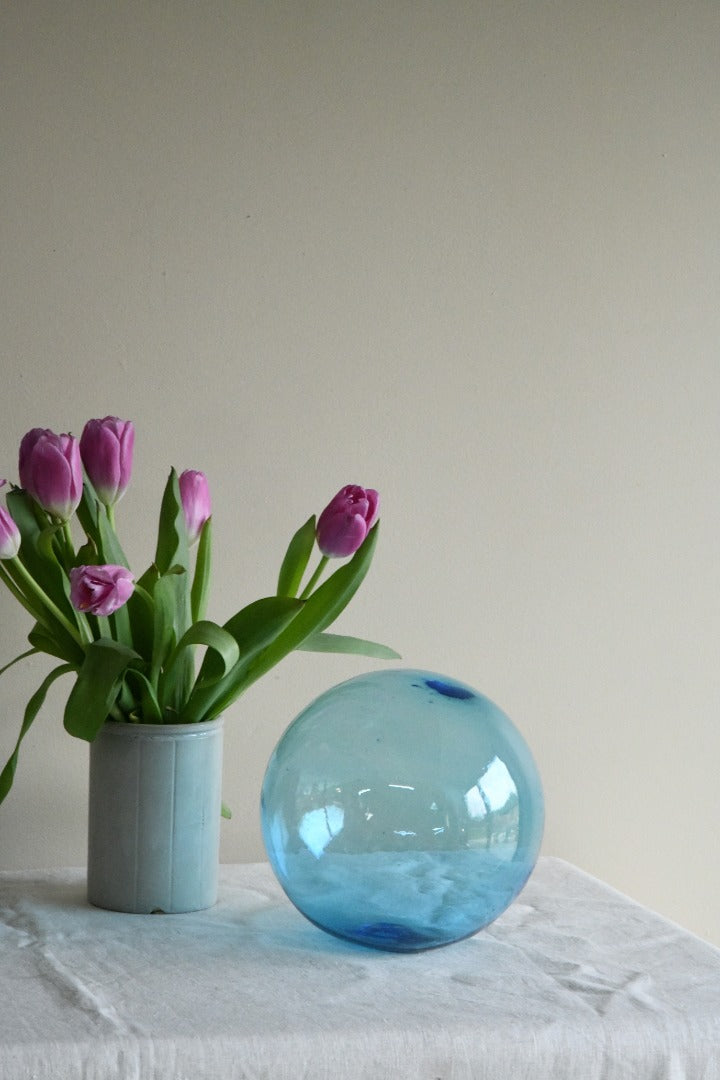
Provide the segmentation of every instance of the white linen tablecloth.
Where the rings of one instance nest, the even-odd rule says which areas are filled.
[[[334,939],[312,926],[288,903],[266,864],[222,867],[219,903],[209,911],[185,915],[125,915],[92,908],[86,903],[84,870],[0,873],[0,1080],[449,1080],[720,1080],[720,952],[559,859],[542,858],[522,894],[499,920],[470,939],[430,952],[401,955],[374,951]]]

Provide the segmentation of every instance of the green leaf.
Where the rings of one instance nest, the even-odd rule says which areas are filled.
[[[78,620],[83,618],[71,606],[69,600],[70,584],[54,553],[47,557],[41,554],[39,546],[43,528],[37,521],[25,491],[13,490],[6,498],[21,531],[23,539],[18,558],[5,559],[0,570],[0,578],[17,599],[30,614],[45,637],[45,643],[53,642],[53,647],[39,646],[42,651],[77,664],[82,662],[84,652],[78,636],[72,634],[70,627],[78,625]]]
[[[316,520],[314,514],[295,534],[290,542],[279,573],[277,589],[277,596],[296,596],[303,576],[307,567],[315,542]]]
[[[177,644],[167,663],[167,671],[171,670],[183,649],[193,645],[203,645],[212,650],[220,659],[222,666],[218,678],[227,673],[239,661],[240,653],[238,642],[227,630],[208,620],[201,620],[190,627]]]
[[[155,692],[150,682],[144,674],[136,668],[128,667],[125,672],[125,684],[135,683],[139,691],[139,697],[140,709],[139,714],[131,717],[139,722],[159,724],[163,722],[162,712]],[[137,701],[137,694],[132,697]]]
[[[105,507],[100,501],[90,480],[86,476],[83,485],[83,494],[76,513],[82,527],[96,549],[99,563],[121,565],[129,568],[129,564]],[[82,560],[78,560],[77,565],[82,565]]]
[[[52,671],[45,679],[37,691],[33,694],[28,703],[25,710],[20,732],[14,750],[0,774],[0,803],[5,799],[12,786],[17,765],[20,747],[23,740],[44,702],[48,691],[53,682],[61,676],[74,670],[71,665],[63,664]],[[16,660],[23,658],[19,656]]]
[[[211,518],[208,518],[202,528],[198,542],[193,581],[191,589],[191,618],[194,623],[204,618],[207,606],[207,597],[209,589],[212,559],[211,558],[212,534]]]
[[[140,659],[135,651],[119,643],[104,638],[88,645],[85,659],[67,701],[64,716],[64,725],[69,734],[88,741],[93,740],[106,720],[117,697],[122,681],[122,675],[133,660]]]
[[[192,627],[184,629],[185,620],[177,614],[187,598],[186,581],[187,575],[179,566],[171,566],[167,573],[160,577],[154,589],[155,613],[155,635],[153,645],[151,668],[151,682],[157,689],[158,698],[162,709],[178,714],[182,712],[191,692],[195,677],[194,657],[192,651],[184,646],[192,644],[190,636],[181,650],[178,642],[183,639],[185,633],[192,634]]]
[[[33,579],[68,619],[71,623],[76,624],[75,612],[68,599],[69,585],[67,578],[54,552],[43,550],[43,534],[47,528],[47,523],[41,525],[38,521],[35,513],[33,501],[25,491],[16,489],[7,494],[6,501],[9,510],[20,531],[22,540],[19,555],[20,561]],[[48,612],[47,622],[51,622],[54,630],[57,622]],[[12,572],[12,562],[8,559],[7,567]]]
[[[157,580],[153,591],[154,609],[154,622],[151,669],[151,681],[154,687],[158,688],[160,674],[176,643],[176,638],[174,626],[175,616],[175,603],[176,597],[174,575],[166,574]]]
[[[221,817],[228,820],[232,819],[232,812],[230,808],[223,801],[221,804]]]
[[[39,651],[70,663],[77,670],[82,664],[85,654],[83,649],[66,633],[61,634],[56,632],[51,635],[41,624],[36,623],[28,635],[28,641],[33,647],[33,651]]]
[[[299,650],[328,653],[356,654],[379,659],[400,659],[401,655],[391,648],[378,643],[350,636],[324,633],[317,633],[310,636],[298,646]]]
[[[161,581],[165,580],[163,602],[172,594],[172,605],[174,637],[171,649],[192,624],[190,592],[189,555],[187,532],[176,471],[172,468],[165,488],[161,506],[155,563],[161,576]],[[162,708],[168,707],[176,712],[184,705],[190,692],[194,676],[193,657],[187,652],[169,678],[163,680],[162,685],[158,685],[158,695]],[[153,646],[153,670],[157,670],[156,639]],[[167,657],[166,653],[160,662],[165,663]],[[162,612],[164,620],[168,610]],[[157,587],[155,594],[157,606]]]
[[[136,582],[136,587],[126,605],[130,622],[132,642],[132,647],[149,663],[151,662],[154,636],[154,602],[153,597],[154,589],[159,577],[157,569],[153,563]],[[148,595],[149,601],[143,593]]]
[[[98,550],[100,547],[100,541],[98,525],[99,512],[103,512],[101,508],[92,484],[86,477],[83,483],[83,492],[80,503],[77,508],[76,515],[83,530]]]
[[[240,649],[240,664],[245,664],[262,649],[270,643],[302,608],[302,602],[294,598],[271,596],[253,601],[234,615],[224,624],[223,629],[233,636]],[[216,681],[219,670],[217,658],[212,654],[207,654],[198,679],[199,685],[206,685]]]
[[[214,653],[207,653],[189,700],[183,711],[183,718],[189,722],[211,719],[220,714],[237,696],[246,676],[248,667],[254,658],[281,633],[302,608],[302,602],[294,598],[273,596],[259,599],[249,604],[224,624],[224,630],[231,634],[239,645],[240,659],[227,674],[223,675],[218,658]]]
[[[369,568],[377,541],[378,529],[377,523],[352,559],[341,567],[305,601],[294,601],[290,598],[275,597],[255,602],[266,605],[272,600],[295,604],[295,612],[289,607],[276,626],[266,627],[265,642],[255,640],[251,649],[237,627],[231,627],[232,620],[224,626],[237,637],[241,648],[241,660],[227,676],[209,689],[202,686],[203,670],[187,707],[193,720],[210,719],[218,715],[253,683],[314,634],[324,630],[342,611],[359,587]],[[245,609],[234,618],[240,620],[249,609]]]
[[[186,528],[182,506],[177,473],[172,468],[165,488],[161,505],[155,563],[161,575],[167,573],[171,566],[178,565],[187,571],[189,564],[189,553]]]
[[[38,552],[45,558],[51,561],[57,559],[55,544],[56,540],[61,533],[63,526],[59,524],[52,524],[41,530],[38,535],[37,546]]]
[[[378,537],[379,522],[370,531],[364,542],[350,561],[339,568],[304,602],[302,609],[283,631],[257,658],[250,667],[238,691],[242,692],[310,637],[328,627],[347,605],[361,584],[370,566]]]
[[[101,507],[98,513],[98,519],[99,549],[104,563],[123,566],[129,569],[129,563],[114,529],[107,515],[105,508]]]
[[[111,635],[113,639],[126,645],[132,649],[134,644],[131,627],[129,609],[128,611],[127,603],[107,617]]]
[[[36,655],[40,650],[36,646],[20,654],[0,668],[0,677],[6,671],[8,670],[17,663],[26,658],[32,655]]]
[[[76,554],[75,565],[79,566],[84,565],[99,565],[98,553],[95,544],[92,540],[89,540],[79,547]]]

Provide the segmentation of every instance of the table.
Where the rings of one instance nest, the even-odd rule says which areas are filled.
[[[0,1080],[396,1080],[720,1080],[720,952],[563,861],[542,857],[523,893],[499,920],[470,939],[431,952],[401,955],[373,951],[332,938],[312,926],[287,902],[266,864],[223,866],[219,904],[208,911],[185,915],[122,915],[87,906],[83,870],[0,873]]]

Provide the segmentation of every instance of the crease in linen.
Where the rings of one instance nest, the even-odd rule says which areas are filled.
[[[372,951],[329,937],[305,921],[285,899],[266,864],[222,867],[219,905],[205,912],[168,916],[123,915],[89,907],[84,898],[84,871],[0,874],[0,1080],[285,1080],[569,1080],[720,1080],[720,952],[558,859],[542,858],[521,896],[494,924],[463,942],[426,953],[402,955]]]

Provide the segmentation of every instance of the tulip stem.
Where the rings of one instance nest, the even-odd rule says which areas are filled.
[[[300,601],[306,599],[310,594],[320,577],[325,567],[329,560],[329,557],[322,555],[318,564],[318,565],[309,581],[299,597]]]
[[[63,534],[65,542],[67,554],[71,560],[74,559],[75,553],[75,548],[69,521],[65,521],[63,524]]]
[[[75,549],[70,526],[68,521],[58,522],[56,535],[58,543],[56,550],[56,558],[60,563],[61,567],[67,572],[73,566],[75,558]]]
[[[0,564],[0,577],[16,599],[36,621],[42,623],[42,625],[47,626],[43,613],[37,610],[27,598],[12,578],[6,568]]]
[[[115,520],[114,505],[106,505],[106,513],[107,517],[110,527],[114,533],[116,533]]]
[[[27,595],[33,600],[39,601],[73,638],[79,645],[84,646],[87,642],[83,640],[83,636],[32,577],[16,555],[10,562]]]

